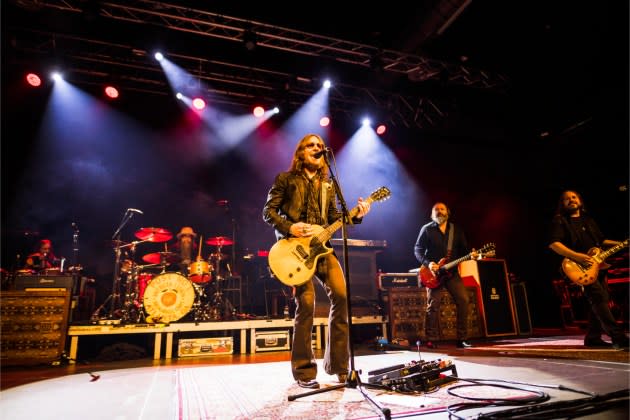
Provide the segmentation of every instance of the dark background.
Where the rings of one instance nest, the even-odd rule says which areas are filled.
[[[505,258],[512,276],[526,283],[535,325],[557,325],[560,311],[549,281],[557,276],[558,260],[547,250],[546,229],[562,189],[577,189],[609,238],[622,239],[628,236],[628,3],[615,1],[440,2],[424,0],[413,6],[396,2],[357,12],[337,10],[339,5],[322,3],[302,7],[211,2],[168,3],[190,7],[184,15],[205,19],[199,10],[239,19],[242,28],[292,29],[291,37],[305,40],[312,34],[350,41],[384,53],[384,64],[372,58],[361,63],[347,63],[340,52],[302,54],[306,47],[290,43],[280,50],[261,43],[251,52],[242,47],[242,33],[222,37],[176,30],[185,23],[127,15],[127,21],[110,18],[104,5],[90,1],[65,2],[75,8],[64,10],[54,2],[22,0],[2,3],[2,268],[13,271],[43,236],[53,239],[57,254],[73,259],[71,222],[80,226],[79,262],[85,267],[84,275],[95,278],[100,301],[110,293],[114,256],[110,240],[127,207],[142,209],[121,232],[121,239],[131,241],[136,230],[150,225],[176,231],[187,224],[206,237],[236,235],[236,271],[258,273],[243,257],[273,245],[273,234],[260,215],[273,174],[289,165],[287,159],[267,165],[272,149],[265,146],[290,115],[313,94],[323,73],[334,74],[339,83],[331,92],[331,112],[336,118],[326,140],[339,152],[356,128],[356,117],[367,107],[390,125],[383,140],[408,178],[394,179],[382,174],[348,172],[341,180],[350,204],[382,182],[398,187],[390,201],[375,206],[363,225],[350,231],[350,238],[387,241],[388,247],[378,255],[378,268],[385,272],[401,272],[417,266],[412,249],[420,226],[428,221],[433,202],[445,201],[453,210],[453,220],[465,229],[471,246],[495,241],[499,258]],[[181,63],[203,80],[219,108],[238,114],[248,112],[254,103],[282,102],[287,112],[265,123],[242,143],[224,153],[194,149],[180,104],[173,98],[162,74],[148,57],[131,53],[125,57],[118,46],[142,50],[159,44],[173,61]],[[101,105],[118,116],[109,120],[57,121],[53,115],[48,83],[38,91],[25,87],[24,70],[43,69],[51,62],[66,64],[68,81],[98,99],[103,80],[115,78],[123,88],[121,100]],[[432,74],[390,71],[388,57],[405,55],[429,58]],[[122,8],[135,6],[165,12],[158,2],[120,2]],[[138,254],[160,250],[161,244],[145,244]],[[255,81],[252,87],[230,83],[234,79]],[[463,77],[471,68],[483,82]],[[289,151],[297,138],[287,138]],[[453,23],[438,31],[451,17]],[[408,113],[402,103],[412,104]]]

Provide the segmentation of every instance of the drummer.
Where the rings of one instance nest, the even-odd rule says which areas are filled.
[[[60,268],[61,260],[55,256],[52,247],[52,243],[50,239],[41,239],[39,242],[39,250],[27,256],[24,270],[32,270],[32,272],[44,272],[48,270]]]
[[[179,264],[180,272],[186,276],[188,276],[190,265],[194,256],[194,250],[196,247],[194,240],[197,236],[192,227],[184,226],[176,236],[177,240],[176,244],[173,246],[176,251],[179,252],[180,260]]]

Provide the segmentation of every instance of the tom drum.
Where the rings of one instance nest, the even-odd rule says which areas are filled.
[[[189,279],[194,283],[201,283],[201,284],[209,282],[211,279],[211,267],[208,262],[203,260],[199,260],[191,263],[189,267]]]

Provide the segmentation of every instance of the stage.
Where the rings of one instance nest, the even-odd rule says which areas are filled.
[[[302,396],[307,390],[297,387],[290,373],[289,351],[153,360],[150,356],[134,360],[86,361],[73,365],[4,368],[0,416],[13,419],[47,418],[144,419],[154,418],[171,419],[306,419],[315,418],[338,419],[377,419],[382,411],[366,400],[357,387],[346,387],[308,396]],[[372,371],[398,365],[442,361],[450,363],[456,368],[456,379],[431,390],[408,393],[361,387],[377,404],[390,410],[392,418],[446,418],[446,408],[455,404],[494,400],[498,398],[515,401],[543,393],[550,397],[545,404],[561,402],[578,414],[578,402],[595,394],[600,396],[619,391],[621,395],[606,402],[589,403],[595,410],[581,418],[624,419],[628,416],[628,384],[630,377],[627,351],[583,348],[580,335],[506,339],[478,342],[470,349],[459,349],[447,342],[436,349],[379,349],[361,344],[356,348],[355,367],[361,383],[368,385]],[[321,350],[317,350],[319,370],[318,379],[322,386],[336,385],[336,376],[326,375],[321,367]],[[515,408],[511,404],[500,408],[481,406],[458,413],[465,417],[487,412]],[[289,396],[299,396],[293,401],[288,401]],[[483,382],[473,386],[472,380]]]

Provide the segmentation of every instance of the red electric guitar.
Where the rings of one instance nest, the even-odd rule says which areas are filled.
[[[495,251],[495,243],[488,243],[481,248],[451,262],[447,262],[447,258],[443,258],[438,262],[439,268],[435,271],[433,271],[423,264],[419,270],[419,276],[421,284],[426,287],[431,289],[439,287],[445,279],[447,279],[450,275],[448,271],[462,262],[473,258],[472,257],[473,253],[482,254],[491,253]]]

